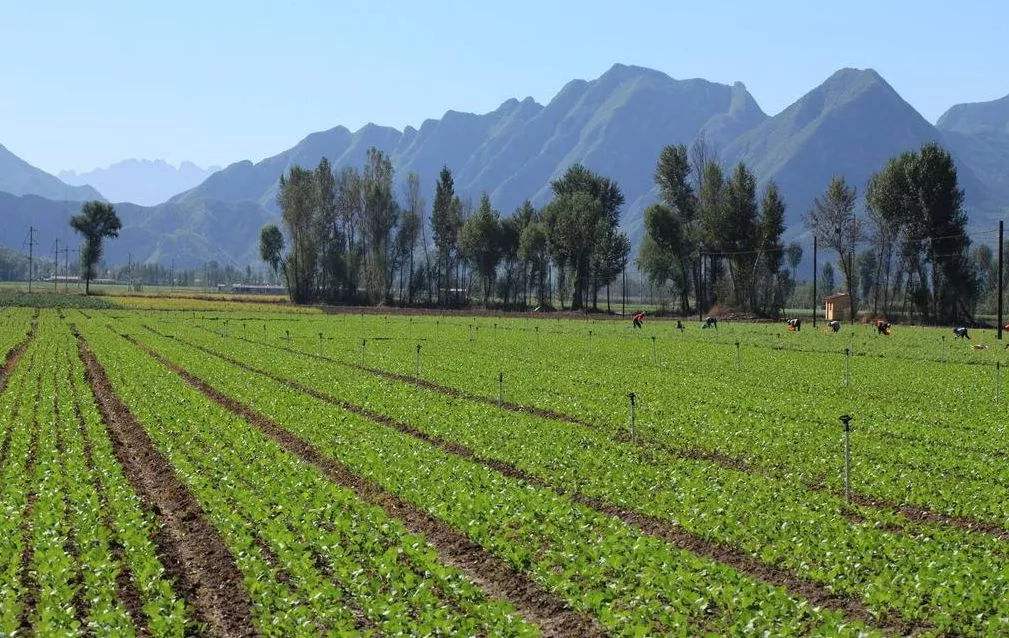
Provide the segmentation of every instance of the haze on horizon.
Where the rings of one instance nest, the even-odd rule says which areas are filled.
[[[380,8],[365,1],[273,3],[263,1],[203,3],[188,0],[158,5],[117,0],[97,6],[61,1],[7,6],[0,27],[0,143],[45,171],[88,170],[132,157],[224,165],[243,159],[257,160],[289,147],[310,132],[343,125],[354,129],[370,121],[399,128],[441,116],[448,109],[485,113],[509,98],[531,96],[543,104],[572,78],[595,78],[616,62],[653,67],[677,78],[699,77],[722,83],[743,81],[765,112],[773,115],[842,66],[875,68],[931,122],[955,102],[991,100],[1009,93],[1004,61],[1009,5],[975,1],[952,10],[939,1],[877,4],[861,0],[846,4],[842,13],[799,2],[696,4],[672,7],[658,0],[628,3],[617,10],[599,0],[570,4],[517,1],[500,10],[463,2],[394,3]]]

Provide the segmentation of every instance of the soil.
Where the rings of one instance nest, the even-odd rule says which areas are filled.
[[[154,540],[165,560],[166,567],[184,586],[181,593],[215,634],[227,638],[259,635],[252,622],[252,604],[233,556],[194,496],[175,473],[170,463],[157,449],[147,433],[114,391],[104,369],[91,352],[83,338],[78,334],[78,351],[86,369],[86,374],[113,447],[113,451],[127,478],[141,499],[154,513],[160,525]]]

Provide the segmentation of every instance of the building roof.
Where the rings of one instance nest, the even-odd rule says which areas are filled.
[[[850,296],[844,292],[835,293],[824,298],[824,301],[835,301],[843,299],[846,299]]]

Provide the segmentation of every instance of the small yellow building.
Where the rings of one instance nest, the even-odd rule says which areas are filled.
[[[824,300],[825,310],[825,317],[827,321],[836,320],[843,320],[848,318],[850,309],[850,299],[848,293],[837,293],[826,297]]]

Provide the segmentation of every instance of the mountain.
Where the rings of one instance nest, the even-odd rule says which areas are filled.
[[[260,228],[267,223],[278,223],[277,218],[270,212],[252,203],[233,203],[208,200],[192,200],[182,204],[164,203],[150,208],[128,203],[114,204],[122,223],[119,237],[105,243],[105,262],[112,264],[125,263],[131,254],[134,261],[190,267],[212,260],[241,267],[258,263],[258,237]],[[51,254],[56,237],[74,248],[80,241],[70,228],[68,219],[80,211],[80,202],[54,201],[32,195],[18,196],[0,192],[0,212],[5,222],[0,229],[0,247],[22,250],[25,235],[30,224],[35,227],[39,243],[37,249],[41,254]]]
[[[204,169],[191,162],[185,161],[176,167],[162,160],[127,159],[116,163],[106,168],[99,168],[87,172],[63,171],[59,173],[60,179],[69,184],[82,186],[90,185],[96,188],[112,201],[133,203],[150,206],[163,202],[175,195],[198,185],[220,167]]]
[[[309,134],[295,146],[258,162],[240,161],[212,174],[199,184],[156,206],[117,205],[125,223],[120,239],[109,243],[108,258],[113,264],[132,252],[134,259],[189,266],[210,259],[241,266],[258,261],[257,234],[263,223],[278,220],[276,194],[279,177],[292,166],[314,167],[324,156],[337,168],[362,165],[369,146],[388,152],[401,181],[411,171],[419,173],[428,203],[441,165],[452,168],[458,192],[474,201],[486,191],[497,208],[507,214],[527,198],[539,206],[550,199],[550,182],[576,161],[619,181],[626,198],[622,224],[635,244],[642,238],[642,210],[656,198],[652,174],[662,146],[705,139],[728,169],[741,160],[751,167],[761,184],[776,180],[787,203],[788,239],[803,234],[802,216],[835,173],[843,176],[862,193],[869,176],[896,154],[935,140],[952,149],[973,225],[985,224],[1006,211],[1009,192],[1009,133],[1005,133],[1009,98],[985,104],[956,106],[933,127],[874,70],[842,69],[772,118],[764,114],[743,84],[719,84],[700,79],[676,80],[656,70],[618,64],[595,80],[571,80],[545,106],[530,98],[508,100],[489,113],[473,114],[454,111],[402,130],[369,123],[354,132],[343,126]],[[66,232],[66,219],[78,206],[59,203],[63,195],[48,198],[0,196],[0,245],[19,248],[29,222],[51,233]]]
[[[823,192],[834,175],[842,175],[862,193],[869,177],[895,155],[906,150],[913,150],[930,141],[945,142],[943,134],[928,122],[910,105],[874,70],[842,69],[778,114],[741,135],[723,150],[722,159],[728,167],[742,161],[750,167],[761,184],[776,180],[788,203],[786,222],[793,236],[803,231],[802,218],[816,196]],[[986,191],[968,163],[957,157],[960,180],[972,203],[986,201]]]
[[[90,186],[70,186],[56,177],[29,164],[15,155],[4,146],[0,144],[0,191],[17,195],[31,194],[55,200],[83,201],[103,198],[100,193]]]
[[[944,131],[959,133],[972,136],[990,135],[1009,136],[1009,94],[1003,98],[987,102],[959,104],[952,107],[938,119],[937,127]]]
[[[941,130],[948,145],[959,156],[968,161],[973,171],[985,184],[990,191],[992,207],[1009,203],[1009,95],[1000,99],[987,102],[954,105],[937,121],[937,128]]]
[[[453,169],[457,191],[475,200],[486,191],[497,208],[509,213],[527,198],[540,205],[549,199],[549,183],[578,161],[619,181],[627,199],[625,220],[633,235],[640,227],[640,211],[653,188],[652,175],[659,152],[665,144],[690,143],[702,133],[715,144],[723,144],[767,118],[741,83],[730,86],[699,79],[677,80],[655,70],[618,64],[593,81],[570,81],[546,106],[531,99],[510,99],[488,114],[471,114],[448,110],[442,118],[402,130],[370,124],[353,132],[341,126],[307,136],[294,147],[254,164],[248,161],[235,163],[209,177],[203,184],[170,200],[179,203],[195,199],[213,199],[232,202],[251,201],[275,211],[276,187],[280,176],[293,165],[315,166],[324,155],[337,168],[362,165],[368,147],[376,146],[390,155],[400,180],[410,171],[417,172],[429,198],[438,172],[444,164]]]

